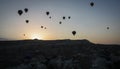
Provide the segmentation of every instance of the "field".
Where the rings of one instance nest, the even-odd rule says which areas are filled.
[[[0,41],[0,69],[120,69],[120,45],[111,45],[99,44],[95,44],[87,40],[19,40],[17,41]]]

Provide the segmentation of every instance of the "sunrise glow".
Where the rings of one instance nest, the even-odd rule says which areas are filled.
[[[43,39],[39,34],[32,34],[30,38],[31,39],[40,39],[38,40]]]

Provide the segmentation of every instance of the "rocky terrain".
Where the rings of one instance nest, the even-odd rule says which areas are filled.
[[[95,44],[87,40],[21,40],[19,41],[0,41],[0,69],[120,69],[120,45],[111,45],[99,44]]]

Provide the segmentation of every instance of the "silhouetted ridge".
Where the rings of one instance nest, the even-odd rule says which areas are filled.
[[[82,44],[83,43],[90,44],[95,44],[86,39],[82,39],[84,40],[80,40]]]
[[[9,39],[4,38],[0,38],[0,41],[5,41]]]
[[[108,64],[114,68],[110,68],[113,69],[117,69],[115,68],[119,67],[120,62],[119,55],[120,57],[120,45],[111,45],[95,44],[91,42],[90,41],[85,39],[81,40],[72,40],[68,39],[60,40],[38,40],[34,39],[36,40],[25,40],[7,41],[0,41],[0,65],[0,69],[16,69],[16,67],[16,66],[18,67],[17,69],[49,69],[51,65],[53,68],[50,69],[52,69],[69,69],[72,67],[75,69],[78,64],[81,66],[76,68],[79,69],[92,69],[96,68],[94,67],[97,63],[97,69],[111,69],[108,67],[109,68],[105,68]],[[47,68],[39,68],[39,66],[43,66]],[[62,64],[62,66],[59,66],[59,64]],[[75,65],[75,68],[74,66],[72,65]],[[100,65],[103,64],[105,65]],[[32,68],[35,67],[37,68]],[[67,67],[66,65],[67,63]],[[30,65],[32,66],[29,66]],[[58,68],[55,68],[56,67]],[[70,68],[67,68],[68,67]]]

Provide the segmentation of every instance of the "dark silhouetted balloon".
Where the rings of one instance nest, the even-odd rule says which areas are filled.
[[[46,27],[43,29],[48,29]]]
[[[25,36],[25,34],[22,35]]]
[[[43,26],[40,27],[43,28]]]
[[[49,18],[51,19],[51,15]]]
[[[109,29],[109,27],[106,28]]]
[[[59,23],[60,24],[62,24],[61,20]]]
[[[92,1],[90,4],[93,8],[94,4]]]
[[[65,20],[65,16],[63,16],[63,20]]]
[[[21,15],[22,15],[23,11],[22,10],[18,10],[18,14]]]
[[[28,12],[28,8],[26,8],[24,10],[26,14]]]
[[[26,20],[26,23],[29,23],[29,20]]]
[[[70,17],[69,15],[68,19],[72,18]]]
[[[50,13],[48,10],[46,13],[47,17]]]
[[[76,34],[76,31],[72,31],[72,33],[75,37]]]

